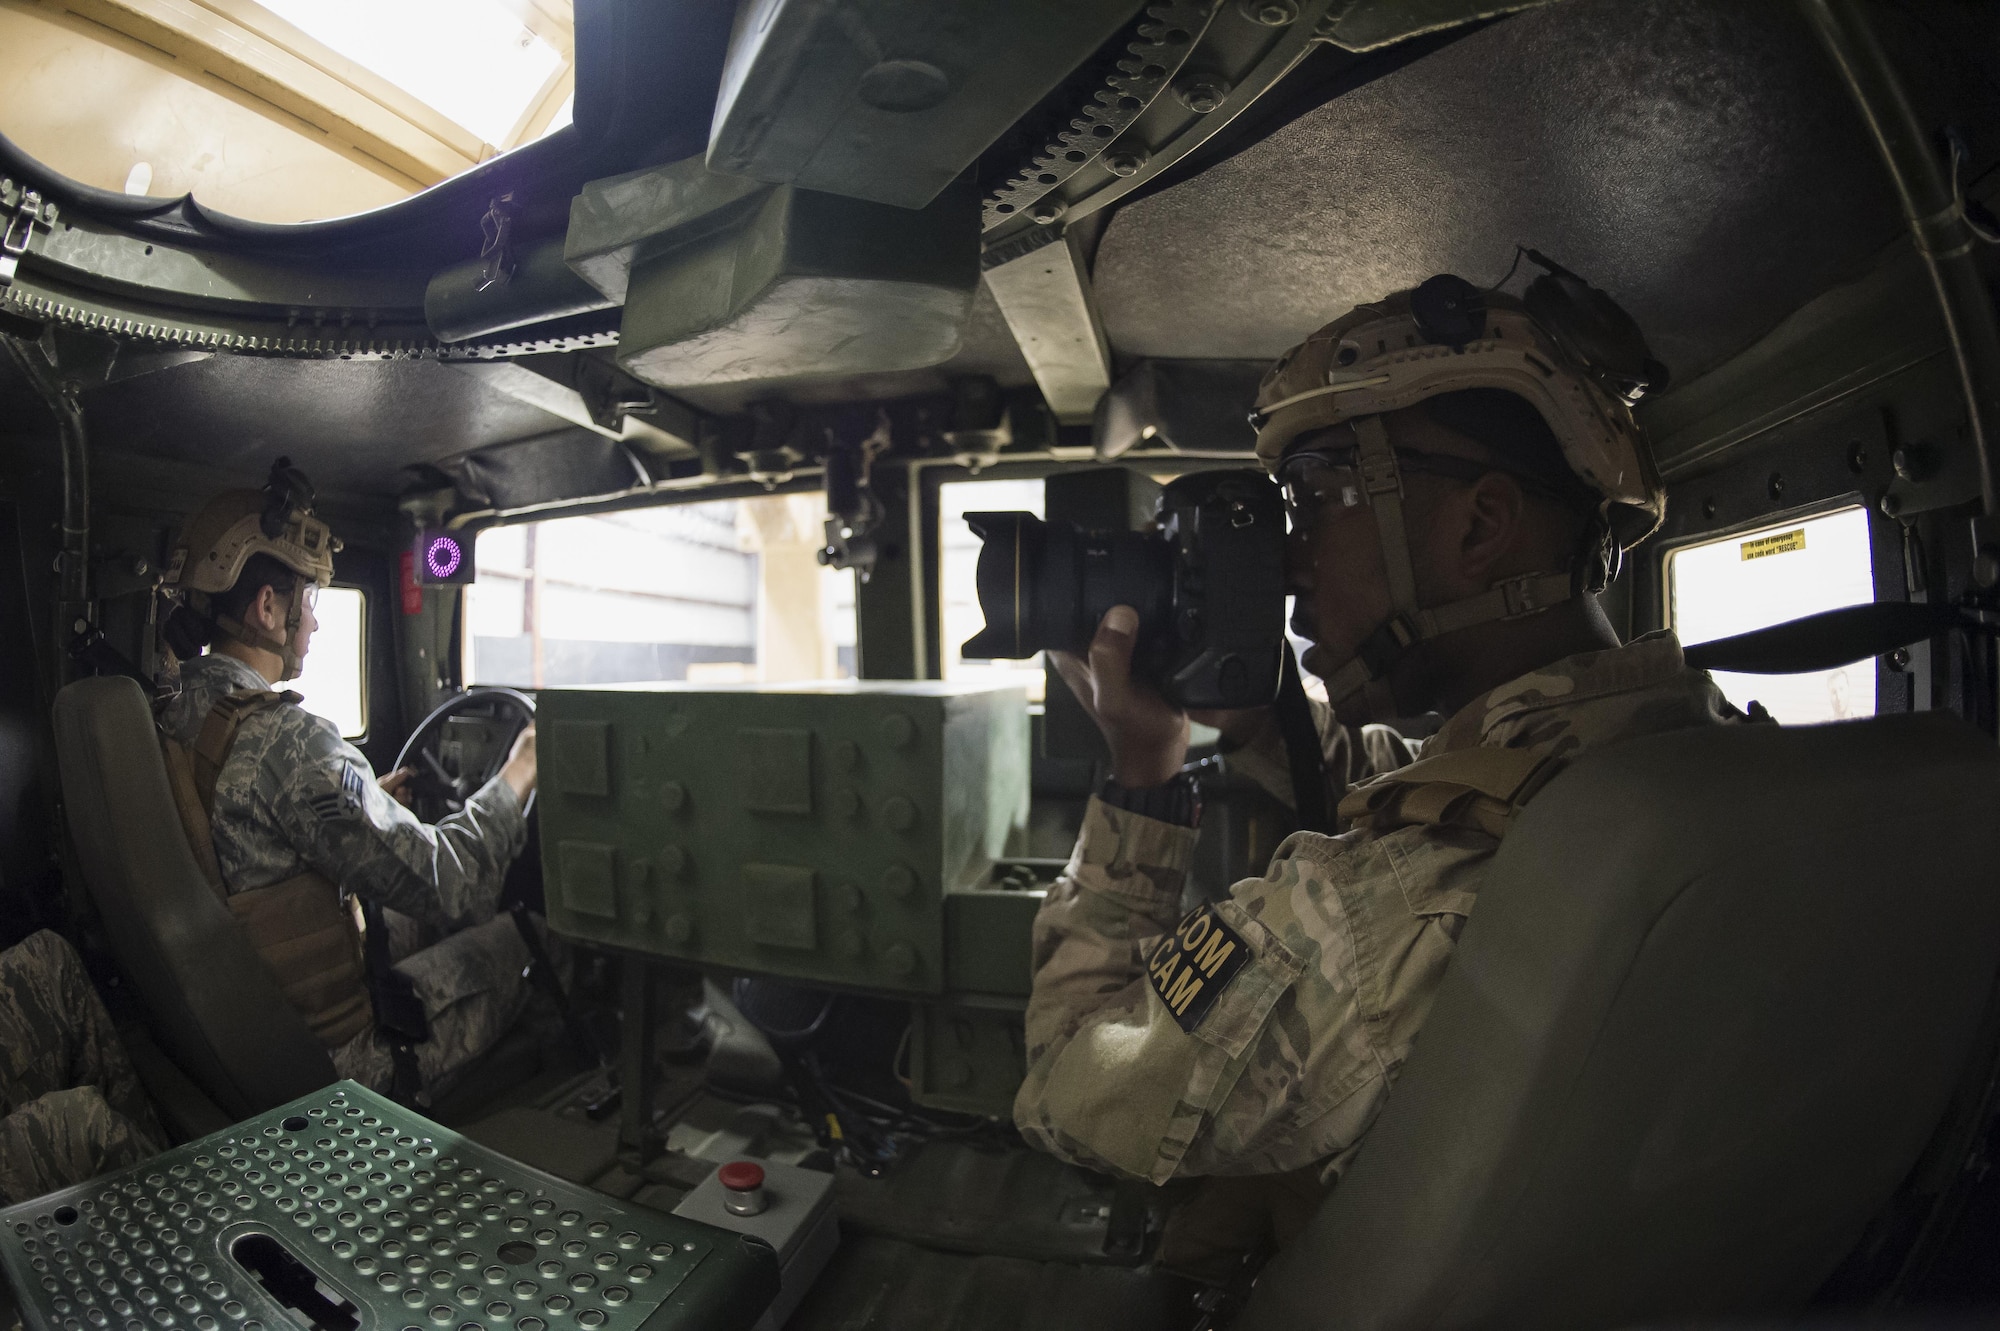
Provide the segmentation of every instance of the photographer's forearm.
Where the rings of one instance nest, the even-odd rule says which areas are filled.
[[[1116,1039],[1115,1027],[1142,1020],[1145,1009],[1145,955],[1154,940],[1171,931],[1179,917],[1182,886],[1197,832],[1091,800],[1070,866],[1049,893],[1034,926],[1033,985],[1027,1013],[1028,1075],[1016,1104],[1016,1123],[1042,1147],[1079,1163],[1134,1172],[1131,1163],[1113,1161],[1089,1147],[1087,1125],[1071,1121],[1079,1095],[1088,1100],[1091,1089],[1075,1082],[1089,1060],[1062,1057],[1077,1040]]]

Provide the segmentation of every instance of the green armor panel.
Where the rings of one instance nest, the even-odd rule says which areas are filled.
[[[1033,895],[993,888],[993,866],[1019,841],[1027,816],[1029,764],[1026,700],[1022,691],[900,681],[728,688],[669,685],[544,691],[539,702],[544,774],[539,811],[550,924],[569,938],[719,968],[894,995],[922,996],[969,990],[1025,997]]]

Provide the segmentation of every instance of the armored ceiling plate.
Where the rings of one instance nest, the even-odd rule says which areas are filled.
[[[921,212],[780,186],[737,222],[638,261],[631,270],[618,354],[619,365],[636,378],[661,389],[915,369],[945,361],[957,351],[978,278],[977,201],[968,188],[953,188]]]
[[[1061,80],[1098,49],[1138,8],[1134,0],[749,0],[740,6],[717,101],[707,162],[719,171],[912,208],[923,208]]]

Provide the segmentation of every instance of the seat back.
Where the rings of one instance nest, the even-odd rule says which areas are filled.
[[[1354,1166],[1301,1237],[1268,1268],[1239,1325],[1246,1328],[1588,1328],[1796,1306],[1821,1284],[1912,1168],[1971,1059],[2000,958],[2000,756],[1993,744],[1953,716],[1935,713],[1794,729],[1748,726],[1683,731],[1625,743],[1582,758],[1534,799],[1495,856],[1419,1044]]]
[[[70,683],[54,699],[54,731],[67,819],[82,874],[121,972],[137,994],[151,1033],[184,1072],[233,1119],[245,1118],[335,1081],[331,1059],[284,997],[234,918],[210,888],[190,849],[171,793],[148,700],[136,682],[124,677],[96,677]]]

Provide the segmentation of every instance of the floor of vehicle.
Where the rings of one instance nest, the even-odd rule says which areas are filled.
[[[826,1151],[793,1105],[735,1096],[708,1086],[702,1064],[662,1062],[653,1122],[665,1149],[644,1162],[619,1143],[617,1079],[607,1070],[536,1077],[493,1102],[482,1117],[456,1125],[465,1135],[525,1163],[649,1208],[669,1211],[720,1163],[742,1157],[831,1171],[842,1244],[785,1326],[793,1331],[897,1331],[901,1328],[1074,1328],[1078,1331],[1160,1331],[1192,1322],[1196,1285],[1143,1263],[1158,1221],[1155,1189],[1121,1185],[1029,1149],[1001,1128],[913,1143],[888,1169],[873,1178]]]

